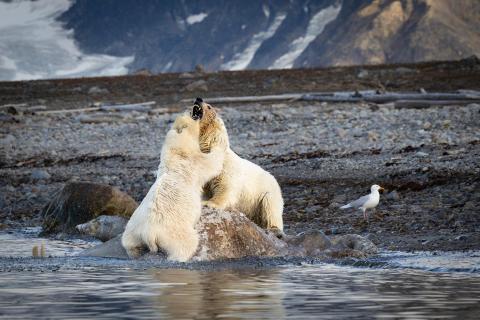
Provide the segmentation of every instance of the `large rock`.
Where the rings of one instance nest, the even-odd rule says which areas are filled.
[[[365,258],[372,255],[376,254],[378,251],[377,247],[368,239],[359,235],[353,234],[344,235],[338,236],[332,239],[332,246],[327,250],[327,254],[332,257],[339,258],[348,257],[361,258]]]
[[[200,236],[200,242],[197,251],[192,259],[194,261],[209,261],[222,259],[241,258],[249,256],[262,257],[287,256],[312,257],[348,257],[363,258],[376,252],[376,246],[366,238],[356,235],[344,235],[331,240],[320,231],[315,230],[302,233],[296,236],[287,237],[286,241],[280,240],[272,234],[260,228],[242,213],[203,208],[202,215],[196,227]],[[121,245],[121,236],[119,235],[98,246],[86,250],[81,254],[85,256],[127,258],[127,254]]]
[[[243,214],[239,212],[229,212],[207,208],[203,208],[202,215],[196,227],[200,235],[200,241],[199,246],[193,260],[213,260],[229,258],[240,258],[248,256],[265,256],[269,257],[283,255],[287,254],[287,244],[279,239],[272,233],[266,232],[254,223]]]
[[[54,233],[77,233],[75,227],[80,224],[87,222],[101,215],[117,215],[122,217],[129,218],[138,205],[135,200],[125,193],[116,188],[106,185],[84,182],[73,182],[67,184],[44,208],[42,212],[43,222],[43,235],[48,235]]]
[[[289,247],[290,254],[296,256],[318,256],[323,254],[325,250],[329,249],[332,245],[332,243],[328,237],[324,233],[319,230],[312,230],[304,232],[298,234],[298,235],[291,237],[287,237],[287,240]]]
[[[287,244],[277,238],[273,234],[265,232],[243,214],[238,212],[229,212],[207,208],[203,208],[202,215],[196,226],[200,236],[199,246],[192,260],[195,261],[208,261],[220,259],[236,258],[240,258],[248,256],[260,256],[267,257],[278,256],[287,254]],[[127,258],[127,254],[121,245],[121,236],[115,236],[114,238],[98,246],[86,250],[81,254],[85,256]]]

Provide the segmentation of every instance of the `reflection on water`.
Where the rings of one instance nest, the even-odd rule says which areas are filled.
[[[46,250],[46,256],[59,257],[75,255],[86,249],[102,242],[99,241],[85,241],[80,239],[60,240],[45,238],[39,238],[37,235],[41,230],[40,226],[39,228],[25,228],[8,232],[0,232],[0,257],[32,257],[32,250],[34,246],[40,247],[43,244]]]
[[[409,319],[430,318],[476,318],[480,313],[480,278],[478,274],[456,273],[436,273],[403,269],[367,269],[321,264],[323,265],[289,267],[261,270],[225,270],[209,271],[174,269],[158,269],[140,270],[107,268],[90,270],[61,270],[57,272],[10,272],[0,274],[0,317],[15,319],[35,317],[52,319],[93,318],[158,318],[177,319],[246,318],[250,319],[313,318],[405,318]]]

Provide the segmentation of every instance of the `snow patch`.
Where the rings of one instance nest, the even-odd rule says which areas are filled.
[[[73,1],[68,0],[29,1],[20,0],[9,2],[0,2],[0,80],[27,80],[47,78],[59,78],[74,77],[119,75],[128,73],[127,65],[134,61],[134,56],[121,57],[99,54],[85,54],[80,51],[73,39],[73,31],[64,29],[61,22],[54,20],[73,5]]]
[[[172,66],[174,64],[172,63],[174,62],[170,61],[162,68],[162,72],[168,72]]]
[[[292,68],[295,61],[315,38],[319,36],[323,31],[327,24],[335,20],[341,10],[341,6],[330,6],[320,11],[312,17],[307,28],[305,35],[294,40],[289,46],[289,51],[277,59],[275,61],[269,69],[283,69]]]
[[[282,13],[277,15],[274,20],[266,31],[262,31],[254,35],[247,46],[242,52],[235,54],[232,60],[220,66],[220,68],[224,70],[242,70],[246,68],[250,63],[254,57],[255,54],[263,42],[273,36],[287,15]]]
[[[202,22],[208,15],[208,14],[203,12],[198,14],[188,16],[186,19],[187,24],[189,25],[193,25],[193,24]]]
[[[267,19],[268,19],[270,15],[270,11],[268,6],[267,5],[263,5],[262,8],[264,14]]]

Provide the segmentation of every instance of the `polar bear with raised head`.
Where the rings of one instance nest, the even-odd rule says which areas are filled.
[[[279,236],[283,236],[283,199],[280,187],[275,177],[259,166],[238,156],[230,147],[228,134],[223,121],[212,106],[204,102],[200,97],[196,99],[192,112],[200,121],[200,147],[203,152],[209,152],[213,148],[219,146],[226,148],[222,172],[204,186],[204,200],[203,204],[210,207],[228,210],[237,210],[245,214],[260,227],[269,229]]]
[[[199,146],[200,121],[194,120],[188,112],[177,117],[172,127],[167,133],[161,153],[161,161],[158,171],[156,180],[145,197],[128,222],[122,237],[122,244],[130,257],[137,257],[141,255],[144,249],[148,248],[150,252],[155,253],[160,249],[168,254],[168,259],[183,262],[189,260],[197,249],[199,237],[195,227],[201,213],[201,194],[203,185],[216,176],[221,172],[225,150],[220,146],[216,148],[212,148],[210,153],[202,153]]]

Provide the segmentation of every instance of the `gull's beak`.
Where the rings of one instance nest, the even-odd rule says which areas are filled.
[[[386,190],[382,187],[380,187],[378,191],[383,192]]]

